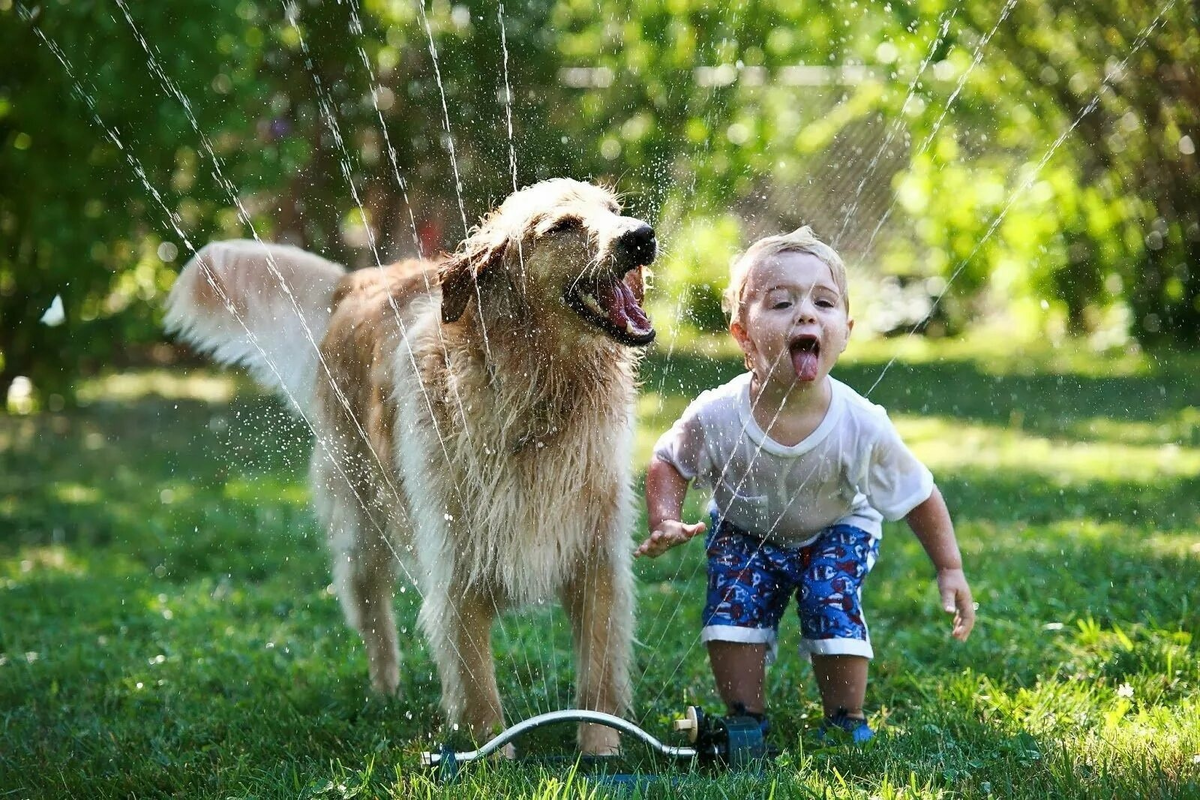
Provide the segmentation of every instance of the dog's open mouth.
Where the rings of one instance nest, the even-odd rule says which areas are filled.
[[[619,275],[612,273],[595,277],[583,278],[568,287],[565,296],[567,304],[587,321],[602,330],[612,338],[620,343],[633,346],[645,346],[654,340],[656,333],[651,322],[638,302],[632,290]]]
[[[790,340],[789,349],[794,370],[798,379],[804,381],[812,381],[816,379],[819,371],[820,341],[814,336],[808,335],[802,335]]]

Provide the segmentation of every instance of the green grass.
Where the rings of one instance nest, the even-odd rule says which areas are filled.
[[[419,753],[442,743],[437,678],[415,627],[417,595],[410,587],[396,598],[408,644],[403,655],[401,697],[387,702],[367,696],[365,656],[330,594],[328,564],[304,485],[309,436],[276,402],[219,373],[153,373],[115,376],[83,386],[87,407],[68,413],[0,417],[0,796],[330,797],[361,796],[580,797],[605,790],[567,766],[481,764],[452,787],[438,789],[418,767]],[[937,345],[907,340],[859,346],[835,374],[865,393],[899,352],[870,397],[886,405],[916,452],[932,466],[952,509],[981,612],[968,644],[952,643],[921,549],[902,526],[889,526],[865,599],[877,650],[867,704],[881,736],[865,750],[815,748],[810,733],[820,713],[808,668],[795,654],[795,619],[785,622],[781,660],[768,674],[775,739],[786,751],[762,776],[676,775],[683,785],[651,784],[641,794],[723,797],[1198,797],[1200,787],[1200,385],[1197,359],[1098,355],[1046,347],[1009,351],[997,340]],[[692,546],[637,565],[640,601],[634,717],[662,738],[669,738],[670,719],[692,701],[719,708],[697,629],[703,586],[703,553]],[[569,705],[571,676],[567,623],[559,611],[546,607],[506,618],[493,639],[510,720]],[[736,374],[740,362],[725,345],[701,342],[653,356],[645,366],[638,462],[695,392]],[[571,729],[541,732],[525,750],[570,755]]]

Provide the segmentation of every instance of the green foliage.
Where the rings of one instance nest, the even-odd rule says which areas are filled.
[[[657,223],[664,246],[679,253],[667,281],[680,327],[717,328],[714,300],[725,279],[715,262],[760,235],[807,223],[842,249],[860,276],[940,277],[949,294],[938,306],[940,325],[953,332],[1000,311],[1027,328],[1109,329],[1125,307],[1131,332],[1144,341],[1188,345],[1200,340],[1200,173],[1197,166],[1196,7],[1185,2],[1077,6],[1056,0],[1037,3],[799,4],[777,0],[722,4],[693,0],[413,5],[382,0],[288,4],[224,0],[181,14],[158,4],[61,3],[36,6],[1,0],[0,16],[0,396],[15,375],[30,375],[41,394],[68,392],[70,379],[157,340],[157,308],[175,270],[208,238],[252,235],[294,242],[356,267],[455,245],[473,222],[514,186],[561,174],[612,182],[625,194],[631,212]],[[723,227],[734,218],[739,231],[689,265],[683,260],[691,231]],[[65,301],[66,324],[54,329],[36,323],[57,294]]]
[[[729,267],[741,244],[741,228],[738,219],[732,215],[714,216],[689,218],[655,266],[650,301],[654,319],[667,321],[663,325],[683,324],[705,332],[723,331],[726,326],[726,317],[721,305],[721,294],[728,280]],[[675,213],[682,216],[682,209],[669,208],[664,216],[669,218]]]
[[[245,133],[266,99],[257,78],[266,42],[252,15],[236,2],[217,2],[182,17],[161,7],[138,7],[138,32],[155,49],[153,60],[190,104],[189,110],[160,90],[147,56],[117,7],[98,3],[56,4],[27,22],[9,2],[0,9],[0,187],[0,393],[15,375],[30,375],[43,391],[66,392],[79,367],[109,363],[132,342],[147,341],[156,316],[155,303],[172,281],[168,263],[187,255],[185,240],[238,230],[238,224],[218,224],[231,199],[208,175],[214,169],[189,118],[189,111],[220,159],[225,177],[244,192],[254,192],[275,169],[275,149],[228,135],[231,130]],[[62,295],[66,324],[54,329],[36,323],[56,295]]]
[[[993,48],[976,80],[981,98],[998,111],[997,143],[1029,153],[1023,169],[1058,169],[1053,195],[1073,212],[1062,215],[1058,234],[1045,240],[1048,248],[1060,250],[1053,293],[1066,306],[1072,328],[1085,328],[1087,307],[1116,293],[1132,308],[1132,333],[1145,343],[1191,346],[1200,334],[1200,166],[1194,154],[1200,135],[1200,102],[1193,91],[1200,55],[1200,43],[1192,33],[1200,20],[1196,4],[1119,2],[1099,8],[1049,0],[1039,4],[1015,4],[1008,21],[998,26]],[[964,10],[974,27],[983,30],[994,14],[982,4],[968,4]]]

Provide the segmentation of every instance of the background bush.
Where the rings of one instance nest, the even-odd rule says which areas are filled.
[[[1146,345],[1193,346],[1200,335],[1200,204],[1197,6],[1188,3],[1088,5],[934,0],[881,6],[842,1],[823,6],[768,0],[732,4],[555,0],[516,4],[292,3],[222,0],[187,7],[86,1],[32,6],[0,0],[0,394],[18,374],[30,377],[39,393],[67,396],[74,376],[131,357],[159,339],[156,308],[191,251],[211,238],[252,235],[294,242],[356,267],[456,245],[469,225],[516,185],[561,174],[611,181],[626,195],[630,211],[656,223],[668,251],[659,269],[664,327],[720,328],[715,304],[729,257],[753,237],[807,222],[842,249],[859,277],[898,279],[875,293],[878,329],[916,324],[945,289],[932,330],[954,333],[996,314],[1028,331],[1100,335],[1101,345],[1132,336]],[[64,302],[67,322],[56,329],[36,323],[57,294]]]

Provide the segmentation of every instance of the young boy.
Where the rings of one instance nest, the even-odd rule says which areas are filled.
[[[882,519],[905,519],[933,562],[944,609],[954,613],[952,636],[966,641],[974,622],[974,606],[947,508],[930,474],[902,442],[884,411],[829,375],[851,333],[845,269],[840,257],[807,228],[757,241],[734,263],[725,299],[732,334],[742,349],[749,372],[718,388],[703,392],[658,442],[645,480],[650,534],[636,552],[653,558],[705,531],[706,525],[681,522],[681,508],[690,480],[712,489],[712,530],[707,537],[708,589],[701,638],[706,642],[719,693],[731,711],[763,717],[764,666],[775,658],[778,624],[792,595],[796,598],[803,636],[799,650],[810,655],[826,718],[821,731],[837,725],[860,744],[873,737],[863,711],[869,661],[873,653],[861,609],[861,587],[877,556]]]

